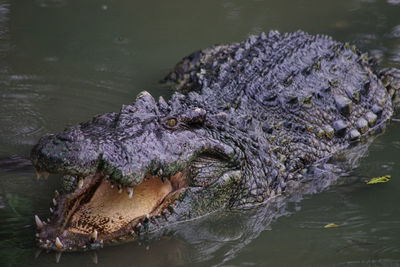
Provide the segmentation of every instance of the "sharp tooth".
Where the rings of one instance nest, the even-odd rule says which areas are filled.
[[[53,208],[50,207],[49,210],[50,208],[50,213],[53,213],[54,212]]]
[[[98,233],[97,230],[94,230],[91,235],[91,239],[94,241],[96,241],[98,237]]]
[[[62,253],[61,252],[57,252],[56,255],[56,263],[59,263],[60,261],[61,255]]]
[[[150,215],[148,214],[146,214],[146,218],[149,219],[150,217]]]
[[[81,177],[78,182],[78,186],[80,190],[81,189],[83,188],[83,180]]]
[[[114,185],[111,181],[110,185],[113,190],[114,186]]]
[[[46,179],[49,177],[50,173],[48,172],[43,172],[45,180]]]
[[[133,188],[131,187],[127,187],[127,190],[129,198],[131,199],[133,195]]]
[[[55,244],[58,249],[64,248],[63,247],[63,245],[60,240],[59,237],[56,237]]]
[[[57,204],[57,202],[55,198],[53,198],[52,201],[54,206],[58,205]]]
[[[39,179],[41,178],[42,174],[42,173],[36,170],[36,178]]]
[[[55,194],[55,198],[58,198],[59,197],[59,193],[56,189],[54,193]]]
[[[122,193],[123,190],[121,185],[118,185],[118,193]]]
[[[44,225],[40,218],[36,215],[33,217],[35,217],[35,221],[38,229],[42,229]]]

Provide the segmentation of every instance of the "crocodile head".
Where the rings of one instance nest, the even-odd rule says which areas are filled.
[[[57,192],[50,210],[52,214],[48,222],[43,222],[35,215],[38,230],[37,237],[40,246],[47,249],[62,250],[71,250],[95,248],[105,244],[135,239],[140,235],[161,229],[170,223],[174,223],[202,215],[230,204],[239,188],[239,182],[242,174],[238,163],[240,155],[232,144],[220,141],[214,131],[216,125],[226,114],[208,114],[204,109],[182,105],[183,95],[175,94],[168,104],[161,98],[157,103],[149,93],[143,92],[137,98],[134,104],[123,106],[119,113],[109,113],[95,117],[90,121],[65,130],[59,134],[43,136],[32,150],[31,158],[39,176],[54,173],[62,175],[62,191]]]

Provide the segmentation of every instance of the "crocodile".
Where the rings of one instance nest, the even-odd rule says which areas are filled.
[[[39,177],[52,173],[62,175],[61,192],[56,191],[50,208],[51,216],[47,222],[34,215],[37,228],[36,238],[40,247],[51,250],[68,251],[99,248],[106,244],[129,241],[178,223],[198,218],[218,210],[248,208],[263,205],[278,196],[284,196],[304,184],[315,183],[319,180],[306,178],[308,170],[317,164],[323,165],[336,155],[362,143],[381,132],[399,105],[400,71],[395,68],[380,68],[376,62],[353,45],[336,41],[326,35],[311,35],[302,31],[281,34],[277,31],[249,36],[246,41],[225,45],[217,45],[193,53],[182,59],[163,81],[175,89],[168,102],[162,97],[157,101],[146,91],[140,93],[131,105],[122,105],[121,111],[103,114],[58,133],[44,135],[31,150],[31,159]]]

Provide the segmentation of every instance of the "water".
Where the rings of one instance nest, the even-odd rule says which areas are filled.
[[[276,29],[282,32],[302,29],[310,33],[324,33],[342,41],[348,41],[375,56],[382,65],[400,67],[400,0],[351,0],[329,1],[316,0],[246,1],[150,1],[146,2],[101,0],[92,1],[42,0],[22,1],[0,0],[0,211],[0,266],[53,266],[56,261],[56,254],[43,252],[35,259],[36,249],[34,239],[33,213],[45,218],[49,213],[48,208],[59,178],[53,175],[49,181],[36,181],[33,170],[26,160],[32,147],[42,134],[61,131],[65,126],[87,120],[96,114],[118,110],[122,104],[129,104],[141,90],[147,90],[155,96],[169,96],[172,92],[157,83],[178,60],[192,51],[218,43],[226,43],[244,40],[249,34]],[[209,266],[213,265],[232,266],[400,266],[400,139],[400,124],[393,123],[372,143],[368,154],[348,176],[342,178],[343,185],[334,186],[319,194],[307,196],[301,201],[282,206],[275,204],[258,210],[235,214],[220,212],[182,228],[178,227],[173,235],[162,236],[161,240],[137,242],[103,249],[97,252],[63,254],[59,260],[59,266],[117,265],[140,266],[171,266],[178,265]],[[379,176],[390,173],[393,177],[390,183],[367,187],[361,181],[366,177]],[[339,228],[323,229],[324,225],[333,222],[339,224]]]

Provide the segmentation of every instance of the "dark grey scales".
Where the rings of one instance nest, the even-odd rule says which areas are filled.
[[[267,34],[249,37],[245,42],[216,46],[196,52],[183,59],[164,80],[177,89],[168,102],[161,97],[157,103],[148,92],[141,93],[132,105],[124,105],[119,113],[108,113],[54,135],[45,135],[32,150],[32,161],[39,173],[58,173],[64,175],[64,193],[56,196],[54,212],[47,226],[36,216],[39,245],[48,249],[69,250],[95,248],[103,244],[128,239],[134,239],[146,232],[150,233],[174,223],[203,215],[218,209],[253,206],[298,186],[309,168],[358,143],[380,130],[392,115],[399,102],[400,72],[397,68],[381,69],[366,55],[353,46],[334,41],[330,37],[310,35],[300,31],[282,34],[272,31]],[[86,211],[95,208],[96,191],[102,191],[105,183],[117,191],[127,193],[125,206],[135,200],[135,193],[146,188],[161,192],[161,187],[142,186],[156,180],[169,189],[149,211],[117,221],[118,227],[112,229],[112,224],[105,222],[109,215],[99,219],[100,211],[94,215]],[[110,189],[105,202],[118,199]]]

